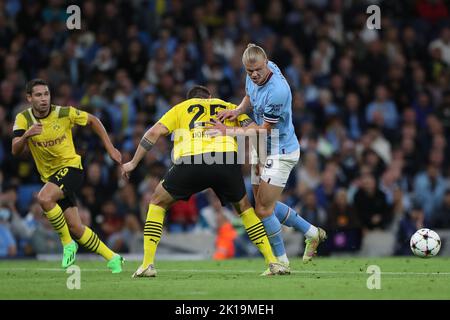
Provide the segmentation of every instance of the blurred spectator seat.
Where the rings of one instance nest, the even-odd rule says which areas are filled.
[[[395,234],[389,231],[373,230],[375,231],[368,231],[363,238],[361,248],[360,255],[369,257],[374,256],[390,256],[394,253],[395,238]]]
[[[19,186],[17,191],[18,197],[17,201],[19,213],[20,212],[26,213],[33,198],[33,194],[39,192],[42,186],[41,184],[25,184]]]
[[[169,254],[173,255],[178,254],[186,254],[201,255],[203,259],[210,259],[213,255],[215,251],[215,234],[203,233],[196,233],[182,232],[180,233],[165,233],[161,239],[158,249],[158,254]]]
[[[433,231],[437,232],[441,240],[441,247],[440,251],[438,255],[441,256],[450,256],[450,229],[436,229]]]

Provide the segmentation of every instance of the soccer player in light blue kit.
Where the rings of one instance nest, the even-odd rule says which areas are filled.
[[[278,200],[282,193],[291,172],[298,162],[300,155],[300,148],[292,122],[292,95],[289,85],[276,64],[268,60],[264,50],[260,47],[250,43],[242,56],[242,61],[247,73],[246,80],[246,95],[236,110],[219,112],[218,117],[221,122],[227,119],[233,120],[239,115],[246,112],[248,107],[253,107],[254,118],[256,122],[241,129],[240,135],[250,129],[258,131],[274,131],[278,133],[277,139],[269,139],[274,135],[268,134],[266,155],[252,151],[252,157],[259,157],[258,165],[252,164],[251,180],[256,202],[256,214],[261,218],[269,238],[273,251],[278,260],[289,267],[289,262],[286,253],[281,232],[281,223],[304,233],[306,238],[303,259],[305,263],[310,261],[316,252],[318,245],[326,239],[326,233],[323,229],[315,227],[298,215],[294,210]],[[231,132],[220,123],[215,123],[214,129],[223,132]],[[266,270],[265,275],[270,275],[270,270]]]

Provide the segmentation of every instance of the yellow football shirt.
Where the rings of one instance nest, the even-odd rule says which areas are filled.
[[[204,99],[194,98],[185,101],[171,108],[158,122],[165,126],[173,136],[174,146],[174,160],[176,161],[181,157],[212,152],[237,152],[237,143],[235,137],[225,136],[210,137],[207,133],[208,125],[205,123],[213,119],[217,121],[217,112],[224,110],[232,110],[238,107],[236,105],[216,98],[210,99]],[[224,124],[228,126],[238,126],[246,122],[252,120],[245,114],[241,114],[236,121],[226,120]]]
[[[47,182],[49,177],[63,167],[72,167],[82,169],[81,157],[76,153],[72,136],[72,128],[75,124],[85,126],[88,120],[88,113],[72,107],[67,107],[51,105],[51,111],[47,117],[43,118],[37,118],[34,116],[31,107],[16,115],[13,130],[15,134],[20,136],[35,123],[41,123],[43,127],[42,133],[38,135],[28,138],[27,142],[35,162],[38,171],[41,177],[42,181]]]

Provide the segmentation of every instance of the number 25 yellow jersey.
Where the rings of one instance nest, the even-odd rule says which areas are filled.
[[[206,122],[216,120],[218,111],[237,109],[236,105],[217,98],[207,99],[194,98],[182,102],[171,108],[158,122],[162,124],[173,134],[174,146],[174,160],[176,161],[181,157],[213,152],[237,152],[237,144],[235,138],[228,136],[222,136],[212,137],[207,134],[208,127]],[[244,123],[252,121],[246,114],[241,114],[237,120],[231,121],[226,120],[224,124],[231,127],[242,126]]]

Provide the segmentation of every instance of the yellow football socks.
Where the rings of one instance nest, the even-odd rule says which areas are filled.
[[[113,257],[115,253],[106,246],[99,238],[89,227],[85,226],[85,230],[81,238],[77,240],[78,243],[92,252],[96,253],[104,257],[108,261],[113,258]]]
[[[150,204],[147,215],[146,222],[144,228],[144,257],[142,265],[143,268],[147,268],[151,264],[153,264],[157,246],[161,238],[164,218],[166,210],[163,208],[156,205]]]
[[[265,230],[263,224],[256,214],[253,207],[251,207],[245,211],[240,215],[242,219],[245,228],[250,239],[257,247],[264,257],[266,264],[277,262],[277,260],[273,253]]]
[[[65,245],[69,244],[72,240],[63,212],[61,208],[57,203],[56,206],[49,211],[45,213],[48,219],[53,227],[54,230],[59,234],[62,244]]]

